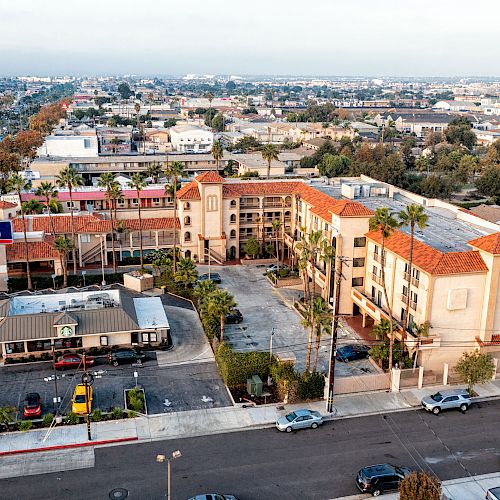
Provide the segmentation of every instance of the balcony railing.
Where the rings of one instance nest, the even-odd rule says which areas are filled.
[[[379,254],[373,254],[373,257],[375,261],[382,264],[383,262],[385,265],[385,256],[383,259],[382,256]]]
[[[416,302],[410,301],[410,304],[409,305],[412,310],[416,311],[417,307],[417,303]]]
[[[374,273],[372,273],[372,280],[379,284],[379,285],[383,285],[383,281],[381,277]]]
[[[414,277],[410,277],[410,274],[406,272],[405,271],[404,276],[405,281],[409,282],[414,286],[418,288],[419,286],[419,279]]]
[[[408,300],[408,296],[402,293],[400,296],[401,301],[406,304],[407,300]]]
[[[419,279],[418,279],[414,277],[412,277],[411,280],[412,285],[413,285],[418,288],[419,286]]]

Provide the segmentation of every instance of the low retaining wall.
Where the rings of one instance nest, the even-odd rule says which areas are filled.
[[[240,264],[245,265],[267,265],[276,263],[276,258],[271,258],[269,259],[240,259]]]

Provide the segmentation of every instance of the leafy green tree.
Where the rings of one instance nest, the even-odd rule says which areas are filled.
[[[349,171],[349,167],[351,162],[350,158],[341,154],[335,155],[328,153],[324,155],[324,156],[319,166],[319,171],[320,175],[326,176],[330,178],[334,177],[338,177],[346,175]]]
[[[464,352],[458,363],[456,364],[455,369],[464,379],[467,385],[467,390],[472,397],[474,385],[482,384],[492,379],[493,375],[495,372],[495,367],[491,355],[476,351],[471,352]]]
[[[71,207],[70,211],[71,219],[70,217],[73,248],[72,250],[73,266],[73,271],[76,276],[77,269],[75,233],[73,200],[73,189],[84,185],[83,178],[73,166],[69,166],[62,169],[56,178],[56,182],[59,187],[68,189]]]
[[[67,279],[68,275],[67,266],[67,256],[71,251],[73,246],[72,241],[65,236],[60,236],[54,240],[54,246],[56,250],[59,254],[62,268],[63,272],[63,288],[67,288]]]
[[[152,264],[155,269],[157,269],[159,274],[161,275],[170,271],[172,267],[172,252],[162,249],[158,249],[148,253],[147,258]]]
[[[452,178],[446,175],[430,174],[420,183],[421,194],[430,198],[434,198],[449,199],[451,195],[456,189],[457,187]]]
[[[400,150],[403,161],[405,165],[406,169],[410,170],[414,168],[415,164],[415,157],[413,154],[413,149],[416,145],[415,137],[411,136],[407,136],[402,139],[400,146]]]
[[[272,144],[268,143],[262,148],[261,153],[262,157],[267,163],[267,177],[269,180],[271,171],[271,166],[272,162],[278,160],[279,152],[276,146]]]
[[[379,232],[381,236],[381,276],[386,308],[389,315],[389,325],[390,329],[389,334],[389,370],[391,370],[393,365],[393,348],[394,340],[393,323],[392,302],[389,301],[387,289],[385,269],[386,261],[385,240],[392,235],[399,225],[392,212],[386,207],[382,208],[377,208],[374,215],[369,221],[369,226],[370,230]]]
[[[260,150],[262,148],[262,144],[255,137],[249,136],[245,136],[238,140],[235,144],[233,148],[238,151],[247,152],[251,152]]]
[[[16,408],[11,406],[3,406],[1,407],[0,408],[0,424],[6,426],[8,425],[14,420],[16,412]]]
[[[234,92],[236,89],[236,84],[234,81],[230,80],[225,85],[227,91],[230,93]]]
[[[224,131],[225,121],[224,117],[222,113],[217,113],[213,119],[212,118],[211,127],[217,132],[222,132]]]
[[[182,258],[178,264],[176,274],[175,272],[174,278],[175,282],[180,284],[186,289],[196,281],[198,274],[196,267],[192,260],[188,258]]]
[[[119,92],[122,99],[127,100],[130,98],[133,93],[130,88],[128,84],[125,82],[123,82],[118,85],[118,92]]]
[[[476,182],[476,186],[479,192],[483,194],[492,197],[495,201],[500,203],[500,165],[492,165],[484,171],[480,178]]]
[[[465,184],[469,179],[474,177],[475,173],[478,169],[478,162],[477,157],[472,155],[466,154],[461,157],[461,158],[455,172],[456,178],[458,181]]]
[[[477,140],[475,133],[472,130],[472,123],[464,117],[459,117],[451,121],[445,131],[446,140],[451,144],[463,145],[470,150],[472,150],[476,144]]]
[[[37,200],[33,198],[33,199],[23,202],[23,207],[25,214],[32,215],[42,214],[44,206]]]
[[[210,108],[204,113],[204,122],[207,127],[212,127],[212,123],[215,117],[218,113],[216,109]]]
[[[143,241],[142,225],[141,208],[141,192],[147,185],[142,173],[137,172],[132,175],[131,180],[128,185],[131,189],[135,189],[137,193],[138,203],[138,209],[139,231],[140,253],[140,263],[141,269],[144,269]]]
[[[173,118],[169,118],[164,121],[164,128],[169,128],[174,127],[177,123],[177,119]]]
[[[400,484],[399,491],[399,496],[400,500],[441,500],[441,483],[436,477],[428,475],[424,472],[412,472],[410,475],[406,476]]]
[[[246,254],[251,256],[255,259],[258,254],[259,254],[260,248],[259,241],[258,243],[257,239],[252,237],[247,241],[244,247],[244,250]]]

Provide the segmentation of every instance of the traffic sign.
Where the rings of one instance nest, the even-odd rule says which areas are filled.
[[[12,244],[13,242],[13,238],[12,221],[8,220],[6,221],[0,221],[0,244]]]

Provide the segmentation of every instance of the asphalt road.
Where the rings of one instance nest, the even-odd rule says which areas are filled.
[[[186,500],[189,496],[206,492],[232,493],[240,500],[290,500],[327,499],[358,493],[353,479],[359,468],[369,464],[389,462],[434,472],[443,480],[498,471],[500,467],[500,456],[498,415],[500,404],[499,400],[479,404],[464,414],[454,411],[435,416],[419,410],[328,422],[317,430],[305,430],[290,434],[280,433],[273,428],[193,438],[96,449],[94,468],[1,480],[0,487],[2,499],[28,498],[33,500],[51,498],[80,500],[109,498],[109,492],[115,488],[125,488],[130,499],[165,499],[166,464],[155,463],[156,454],[181,450],[183,456],[172,463],[172,500]]]

